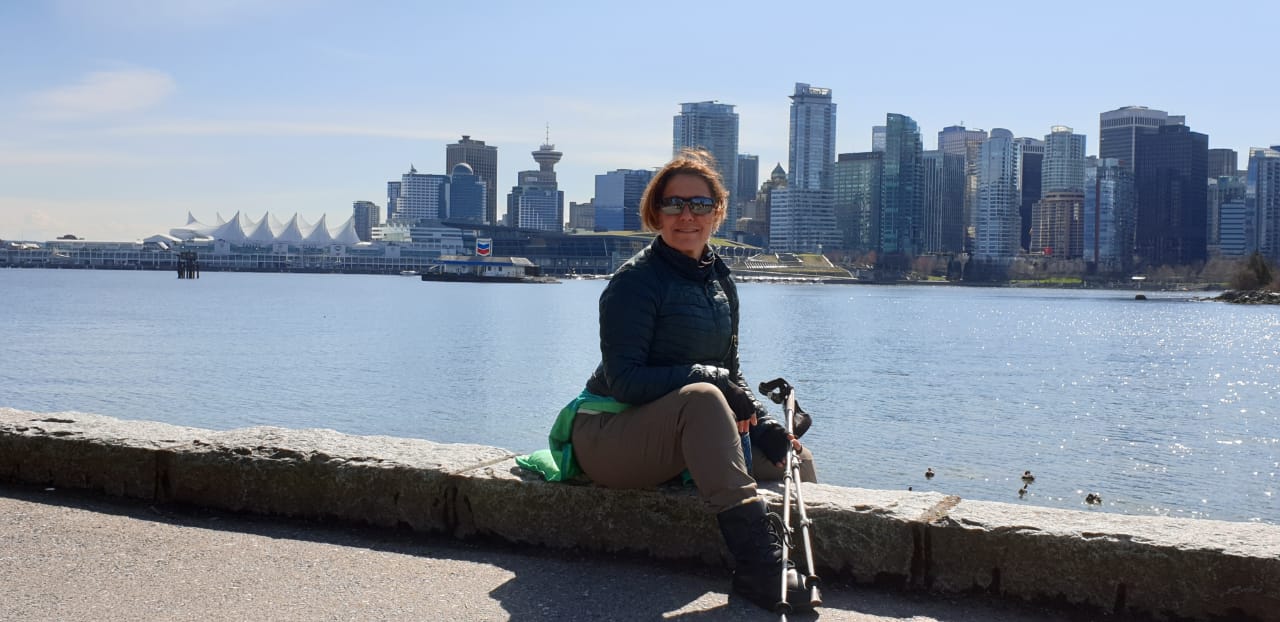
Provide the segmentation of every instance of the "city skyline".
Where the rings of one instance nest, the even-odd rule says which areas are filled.
[[[1007,2],[984,2],[960,12],[946,3],[913,16],[910,29],[877,27],[902,21],[893,8],[817,3],[805,13],[830,17],[808,24],[804,44],[791,48],[771,18],[779,9],[769,3],[693,6],[660,2],[641,15],[621,8],[544,6],[533,16],[501,1],[483,13],[461,6],[422,7],[398,3],[361,8],[298,0],[259,5],[239,1],[166,3],[66,0],[40,4],[10,3],[0,8],[0,55],[27,61],[0,66],[0,238],[43,240],[69,233],[92,239],[139,239],[183,223],[188,212],[209,223],[216,214],[298,213],[311,221],[345,222],[355,201],[375,201],[386,215],[385,184],[413,166],[423,173],[446,174],[445,147],[465,134],[498,148],[498,204],[546,137],[565,155],[556,168],[565,203],[590,201],[596,176],[611,170],[659,167],[671,153],[671,121],[683,102],[716,101],[733,106],[740,117],[739,153],[758,154],[762,181],[778,162],[787,166],[789,94],[797,81],[832,89],[839,114],[836,153],[869,152],[873,126],[884,124],[888,112],[909,116],[918,124],[928,150],[943,127],[1006,128],[1019,137],[1042,138],[1059,124],[1085,136],[1089,156],[1098,154],[1099,113],[1135,104],[1185,116],[1190,129],[1209,136],[1209,147],[1234,149],[1243,169],[1250,148],[1280,144],[1280,119],[1271,111],[1280,87],[1261,79],[1268,69],[1267,28],[1280,12],[1266,3],[1219,3],[1208,22],[1140,3],[1126,7],[1089,1],[1073,7],[1069,16]],[[1060,19],[1073,18],[1080,47],[1074,51],[1035,43],[1036,31],[1058,43]],[[729,65],[700,51],[718,37],[745,50]],[[1000,74],[976,60],[1001,55]],[[1107,41],[1113,48],[1091,50],[1089,41]],[[951,32],[970,33],[957,44]]]

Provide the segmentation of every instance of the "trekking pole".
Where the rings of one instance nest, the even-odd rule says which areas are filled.
[[[790,445],[786,454],[786,463],[784,471],[784,489],[781,525],[783,545],[782,550],[782,576],[780,588],[780,599],[775,608],[784,622],[792,607],[787,598],[788,563],[791,549],[794,545],[794,532],[791,517],[793,490],[795,501],[795,508],[804,556],[806,574],[803,578],[803,585],[807,588],[810,607],[819,607],[822,603],[818,585],[820,580],[816,573],[810,534],[810,521],[805,510],[800,477],[800,465],[802,461],[794,443],[795,422],[797,408],[794,388],[783,379],[779,378],[760,385],[759,389],[773,401],[784,405],[785,427]]]

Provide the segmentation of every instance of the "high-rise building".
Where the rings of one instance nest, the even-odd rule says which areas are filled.
[[[743,215],[748,225],[741,241],[747,244],[762,247],[768,246],[770,227],[770,212],[772,200],[772,195],[775,189],[785,188],[787,183],[785,171],[778,162],[771,172],[769,179],[761,183],[754,199],[743,204]]]
[[[584,203],[572,202],[569,203],[569,219],[568,228],[573,229],[591,231],[595,230],[595,208],[593,203],[589,201]]]
[[[872,152],[884,152],[886,148],[887,134],[887,126],[881,125],[872,126]]]
[[[881,180],[882,186],[880,197],[880,235],[879,250],[886,254],[918,255],[923,251],[923,187],[922,140],[917,123],[908,116],[889,112],[886,117],[886,139]]]
[[[923,250],[927,253],[960,253],[964,248],[963,204],[966,184],[965,177],[965,160],[963,156],[945,153],[940,150],[923,151],[922,163],[923,173]]]
[[[883,152],[839,153],[834,170],[834,197],[836,221],[842,237],[842,247],[846,250],[861,253],[876,250],[878,246],[879,211]]]
[[[775,189],[771,194],[769,243],[773,250],[788,252],[821,252],[823,248],[839,248],[841,237],[835,221],[832,171],[835,164],[836,109],[830,89],[796,82],[790,112],[788,187]]]
[[[1122,165],[1134,171],[1137,154],[1137,139],[1138,135],[1154,133],[1159,127],[1166,125],[1185,125],[1185,116],[1171,115],[1164,111],[1151,109],[1143,106],[1126,106],[1113,110],[1100,113],[1099,158],[1114,158],[1120,160]]]
[[[446,170],[452,171],[457,164],[466,163],[471,167],[475,175],[484,181],[487,190],[484,223],[496,225],[499,221],[497,210],[498,179],[497,172],[497,147],[486,145],[484,141],[472,140],[469,135],[463,135],[459,142],[446,145]]]
[[[639,209],[644,190],[654,175],[654,170],[619,169],[595,176],[595,195],[592,202],[595,210],[595,226],[598,230],[619,231],[640,231],[642,227]]]
[[[1033,221],[1031,226],[1029,251],[1061,259],[1079,259],[1083,257],[1083,227],[1085,196],[1082,188],[1077,191],[1047,191],[1033,206]]]
[[[1020,219],[1020,245],[1023,250],[1032,250],[1030,233],[1033,220],[1033,205],[1041,199],[1042,189],[1043,163],[1045,155],[1046,145],[1045,141],[1028,137],[1019,137],[1014,140],[1019,144],[1021,162],[1019,168],[1021,180],[1021,199],[1019,211]]]
[[[540,165],[538,170],[521,171],[518,175],[518,184],[512,188],[507,201],[507,220],[509,225],[514,227],[552,231],[562,231],[564,224],[564,201],[563,192],[559,191],[554,165],[562,158],[562,152],[557,151],[549,141],[543,143],[539,149],[532,152],[533,159]]]
[[[1256,214],[1242,198],[1223,203],[1218,210],[1219,220],[1216,227],[1219,233],[1217,252],[1220,257],[1241,258],[1251,255],[1256,250],[1257,232],[1257,221]]]
[[[1041,196],[1032,206],[1032,222],[1028,235],[1031,241],[1024,247],[1030,252],[1043,253],[1057,258],[1076,259],[1083,256],[1083,223],[1085,168],[1085,136],[1073,132],[1072,128],[1058,125],[1051,128],[1051,133],[1045,136],[1040,184]],[[1024,170],[1027,156],[1023,155]]]
[[[451,169],[449,192],[449,202],[447,218],[452,221],[469,222],[480,224],[485,223],[487,204],[488,189],[484,180],[477,176],[470,165],[464,162],[460,162]]]
[[[1135,192],[1132,172],[1116,158],[1091,159],[1092,165],[1086,167],[1083,231],[1083,257],[1085,261],[1095,264],[1099,272],[1106,273],[1122,272],[1129,268],[1133,252],[1133,240],[1136,212]]]
[[[1159,126],[1154,133],[1146,132],[1137,134],[1134,162],[1134,176],[1137,195],[1137,219],[1135,235],[1135,249],[1137,254],[1152,266],[1190,264],[1207,259],[1207,209],[1208,135],[1191,131],[1185,124]]]
[[[394,220],[401,223],[415,223],[427,220],[439,220],[448,210],[448,195],[449,177],[445,175],[419,173],[411,164],[410,170],[401,176],[395,201],[394,210],[389,210],[392,215],[388,217],[388,221]],[[392,186],[388,184],[389,198]]]
[[[1237,176],[1241,173],[1238,168],[1238,156],[1236,150],[1225,148],[1208,149],[1209,173],[1209,178],[1214,179],[1225,176]]]
[[[387,188],[386,219],[389,222],[395,218],[395,211],[401,191],[401,181],[387,181]]]
[[[360,240],[367,242],[373,240],[373,228],[381,226],[380,215],[380,210],[377,204],[371,201],[358,200],[353,202],[353,225]]]
[[[1086,142],[1084,135],[1074,133],[1072,128],[1060,125],[1051,127],[1051,133],[1045,136],[1041,187],[1042,193],[1059,192],[1079,192],[1083,190],[1084,182],[1084,169]]]
[[[739,129],[739,116],[734,110],[734,106],[713,101],[681,103],[681,113],[673,117],[673,156],[684,148],[701,148],[710,153],[715,160],[715,165],[726,190],[730,194],[727,217],[719,230],[722,234],[732,230],[740,213],[737,197],[737,165]]]
[[[963,225],[965,229],[965,248],[971,248],[975,233],[975,212],[978,194],[978,174],[979,148],[988,138],[987,131],[979,129],[968,129],[963,126],[948,126],[938,133],[938,149],[945,154],[958,155],[965,157],[965,171],[966,179],[963,212]]]
[[[1273,262],[1280,262],[1280,145],[1269,148],[1254,148],[1250,150],[1247,178],[1246,204],[1248,209],[1254,213],[1257,220],[1257,250]]]
[[[1015,258],[1019,249],[1020,237],[1019,233],[1020,219],[1019,210],[1021,195],[1019,166],[1021,162],[1019,145],[1008,130],[997,128],[992,130],[989,139],[981,144],[978,163],[978,198],[975,210],[975,237],[973,251],[973,258],[997,264],[1009,264]]]
[[[735,201],[740,206],[747,201],[754,199],[760,183],[759,174],[759,159],[758,155],[742,154],[737,154],[737,161]],[[745,216],[739,209],[739,217]]]
[[[1241,207],[1238,213],[1233,214],[1232,218],[1244,218],[1243,208],[1247,194],[1247,175],[1231,174],[1208,178],[1208,218],[1209,228],[1207,234],[1208,253],[1211,257],[1221,255],[1222,232],[1220,228],[1223,218],[1221,211],[1224,205],[1231,203],[1239,202]],[[1215,150],[1210,149],[1211,161]],[[1231,222],[1244,222],[1244,220],[1234,220]],[[1256,245],[1256,239],[1251,241]]]

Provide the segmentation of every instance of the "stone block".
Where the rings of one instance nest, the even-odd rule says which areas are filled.
[[[919,574],[920,559],[918,553],[923,535],[921,518],[955,498],[936,493],[877,490],[849,488],[818,484],[803,484],[802,492],[811,524],[815,560],[819,569],[848,575],[860,582],[908,588]],[[772,507],[781,505],[783,485],[777,483],[761,487],[769,492]]]
[[[0,408],[0,480],[39,485],[90,490],[111,495],[154,501],[157,487],[157,459],[164,451],[190,442],[207,431],[155,422],[129,421],[79,412],[36,413]]]
[[[342,521],[380,526],[406,526],[424,532],[448,531],[455,522],[449,475],[469,467],[510,458],[511,452],[484,446],[435,443],[423,440],[374,436],[350,436],[330,430],[294,430],[267,426],[206,434],[206,438],[171,450],[163,459],[162,499],[242,512]]]
[[[676,486],[647,490],[612,490],[589,484],[549,483],[517,466],[512,459],[503,462],[466,471],[455,476],[458,521],[454,528],[457,536],[486,535],[510,541],[562,548],[642,554],[662,559],[697,559],[719,565],[726,557],[716,521],[693,490]]]
[[[990,502],[966,501],[929,526],[931,553],[927,571],[934,589],[952,592],[976,589],[1026,599],[1056,600],[1115,613],[1142,613],[1170,619],[1228,617],[1266,619],[1280,609],[1280,530],[1272,525],[1204,520],[1132,516],[1086,511],[1068,511]]]

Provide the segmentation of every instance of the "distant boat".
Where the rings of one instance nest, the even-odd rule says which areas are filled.
[[[412,277],[413,276],[418,276],[420,272],[413,270],[403,270],[398,273],[402,276]]]

